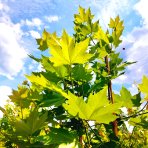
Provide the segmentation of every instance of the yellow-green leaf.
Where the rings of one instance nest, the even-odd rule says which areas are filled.
[[[148,77],[144,76],[143,75],[142,83],[138,85],[141,92],[145,94],[145,100],[148,100]]]
[[[63,104],[64,107],[69,113],[70,114],[74,116],[78,115],[79,118],[87,120],[94,120],[100,123],[104,123],[108,124],[109,122],[113,121],[117,118],[113,113],[119,112],[118,111],[118,110],[121,106],[121,104],[120,103],[110,104],[107,97],[107,87],[104,88],[104,89],[97,93],[93,95],[94,94],[90,94],[89,98],[88,96],[88,100],[86,103],[82,97],[78,97],[71,93],[68,93],[69,98],[66,99],[68,99],[66,103]]]
[[[107,34],[103,31],[101,27],[99,27],[98,31],[94,34],[94,38],[97,38],[95,39],[106,41],[104,42],[109,43],[109,40]]]
[[[54,63],[54,66],[69,65],[75,64],[76,63],[83,64],[89,60],[92,56],[92,55],[87,53],[86,51],[88,47],[89,43],[89,39],[84,40],[79,43],[75,43],[74,39],[69,36],[64,30],[62,36],[62,37],[59,41],[55,39],[55,44],[50,43],[49,45],[50,47],[50,54],[52,55],[50,59],[50,61]]]

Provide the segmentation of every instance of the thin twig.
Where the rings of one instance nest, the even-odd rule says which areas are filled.
[[[140,115],[147,114],[148,112],[146,112],[139,114],[135,114],[125,117],[121,118],[121,120],[127,119],[132,117],[136,117]]]
[[[89,146],[90,146],[90,142],[88,134],[86,127],[86,125],[84,129],[85,129],[85,134],[87,139],[88,145]]]
[[[97,134],[89,124],[87,121],[86,122],[91,130],[97,138],[99,140],[100,139],[98,135]]]

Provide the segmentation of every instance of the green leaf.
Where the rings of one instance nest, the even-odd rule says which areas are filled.
[[[18,90],[14,90],[12,91],[12,95],[9,96],[9,97],[13,103],[15,103],[17,105],[21,106],[23,108],[28,107],[30,103],[30,101],[28,99],[29,89],[27,87],[19,86],[18,85]]]
[[[28,99],[33,101],[38,100],[36,101],[42,100],[43,96],[43,94],[39,93],[37,89],[33,90],[31,88],[30,93],[28,97]]]
[[[28,56],[37,62],[40,62],[41,59],[37,58],[30,54]]]
[[[43,87],[44,88],[51,89],[49,90],[55,91],[61,94],[63,97],[68,98],[70,97],[66,94],[68,93],[66,93],[60,88],[53,83],[49,81],[41,74],[36,76],[37,75],[32,74],[31,76],[27,76],[26,74],[26,77],[31,81],[29,82],[35,83],[35,84]]]
[[[44,50],[48,49],[47,43],[46,40],[38,39],[36,39],[38,44],[39,44],[39,45],[38,49],[42,51],[46,51]]]
[[[70,143],[74,141],[74,138],[75,140],[77,136],[76,132],[72,131],[68,131],[67,129],[60,128],[56,128],[50,127],[50,133],[46,135],[43,136],[39,136],[35,138],[37,140],[42,142],[43,143],[45,144],[43,145],[47,145],[49,146],[51,144],[59,144],[57,145],[64,143]]]
[[[56,73],[56,75],[62,78],[66,77],[67,75],[68,77],[68,71],[66,67],[64,65],[56,67],[53,65],[53,62],[52,64],[48,57],[42,56],[42,58],[41,62],[44,69],[53,73]]]
[[[123,23],[123,21],[120,21],[120,19],[118,15],[113,21],[112,17],[110,20],[109,27],[113,29],[112,33],[113,41],[114,46],[117,47],[121,42],[120,37],[122,33],[124,28]]]
[[[46,51],[44,50],[48,49],[47,40],[48,37],[49,39],[50,34],[44,29],[42,36],[42,38],[36,39],[38,45],[39,45],[38,49],[42,51]]]
[[[41,115],[40,114],[36,108],[33,112],[32,111],[26,121],[28,126],[30,127],[30,133],[32,134],[38,130],[40,129],[47,124],[46,122],[47,116],[47,112]]]
[[[40,77],[32,75],[33,76],[27,76],[31,82],[33,82],[47,88],[51,90],[53,90],[59,93],[64,97],[68,99],[66,103],[64,104],[63,105],[66,110],[72,115],[74,116],[78,115],[80,118],[88,120],[95,120],[101,123],[108,123],[115,120],[117,117],[112,113],[116,113],[121,106],[121,103],[109,104],[109,102],[107,96],[107,88],[105,88],[96,94],[94,95],[91,94],[88,98],[88,102],[86,103],[83,99],[82,97],[78,97],[71,93],[70,92],[67,94],[61,89],[56,86],[48,81],[46,78],[41,75]],[[107,116],[109,118],[103,118],[103,116]],[[95,104],[93,103],[96,102]]]
[[[108,54],[104,46],[98,49],[99,57],[99,58],[103,58],[108,55]]]
[[[76,65],[72,70],[72,76],[75,80],[82,81],[87,81],[87,82],[91,80],[92,78],[92,74],[86,70],[83,66],[84,65]]]
[[[70,93],[70,92],[68,93],[69,97],[66,103],[62,105],[64,106],[64,107],[71,115],[76,116],[78,115],[79,118],[87,120],[94,120],[100,123],[104,123],[108,124],[109,122],[113,121],[117,118],[113,113],[119,112],[118,111],[118,110],[121,106],[121,104],[120,103],[110,104],[109,103],[107,96],[107,87],[104,88],[104,89],[93,95],[91,93],[90,95],[87,102],[84,101],[82,97],[78,97]]]
[[[139,93],[137,94],[132,97],[132,101],[134,105],[134,106],[138,107],[141,105],[140,101],[141,103],[141,93]]]
[[[148,129],[148,114],[143,114],[145,115],[138,116],[134,118],[130,118],[129,123],[131,125],[136,126],[140,126],[144,128],[144,129]]]
[[[38,105],[42,107],[47,107],[55,105],[55,106],[59,106],[63,104],[65,102],[65,98],[62,96],[54,92],[52,92],[44,94],[43,99],[42,99],[40,104]]]
[[[132,108],[133,107],[132,96],[130,92],[124,87],[122,87],[121,91],[120,89],[121,101],[123,101],[123,106],[127,107],[128,108]]]
[[[75,43],[74,39],[69,36],[68,35],[64,30],[62,36],[62,37],[60,41],[56,40],[56,45],[51,43],[49,46],[50,46],[50,54],[53,56],[50,59],[50,61],[54,63],[54,66],[69,65],[75,64],[76,63],[83,64],[87,62],[92,56],[91,54],[86,53],[86,51],[88,47],[89,43],[89,39],[84,40],[79,43]]]
[[[144,101],[148,100],[148,77],[144,76],[143,75],[142,83],[138,85],[140,90],[144,95],[145,93],[145,97]]]
[[[58,83],[61,79],[55,74],[57,73],[53,73],[49,71],[47,72],[43,72],[39,74],[41,74],[48,80],[54,83]]]
[[[87,22],[91,19],[93,19],[94,15],[91,14],[90,8],[86,10],[86,11],[85,13],[85,9],[80,6],[79,7],[79,14],[75,14],[74,16],[75,20],[76,21],[74,22],[79,24]]]
[[[133,96],[132,97],[131,93],[124,87],[123,86],[120,92],[120,95],[116,94],[113,93],[114,102],[116,103],[121,102],[122,102],[124,107],[130,108],[134,107],[138,107],[142,104],[140,103],[141,99],[141,94],[139,93]]]
[[[50,143],[59,143],[57,144],[61,143],[59,144],[64,143],[69,143],[73,142],[73,141],[76,137],[77,136],[76,132],[65,130],[67,129],[57,128],[50,128],[51,130],[50,134],[49,132],[49,137],[51,137],[51,139]]]
[[[101,27],[99,27],[98,32],[97,31],[94,35],[94,38],[98,39],[99,41],[102,40],[108,44],[109,44],[109,40],[107,34],[103,31]]]
[[[40,129],[48,123],[45,122],[47,118],[47,112],[44,114],[40,116],[39,112],[38,112],[36,108],[34,111],[30,113],[29,117],[24,120],[26,121],[22,120],[16,120],[11,123],[14,125],[14,126],[16,130],[16,133],[20,134],[18,135],[27,136],[32,135],[33,133]]]
[[[12,124],[15,128],[17,134],[21,136],[27,136],[31,134],[30,129],[30,128],[26,123],[21,120],[17,120],[19,121],[15,120],[17,121],[12,122]]]

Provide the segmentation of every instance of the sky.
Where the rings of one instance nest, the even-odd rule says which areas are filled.
[[[73,15],[78,12],[79,5],[85,8],[90,7],[93,14],[95,14],[95,20],[99,19],[102,26],[106,28],[111,16],[113,18],[118,15],[124,20],[124,25],[125,27],[122,38],[123,42],[118,49],[121,53],[121,57],[126,61],[138,61],[137,63],[132,65],[127,68],[125,75],[121,76],[113,81],[114,88],[119,88],[125,85],[133,93],[137,92],[136,84],[141,82],[142,76],[144,75],[148,76],[148,66],[147,68],[148,57],[148,0],[0,0],[0,106],[4,106],[8,97],[11,93],[12,89],[16,89],[18,84],[22,82],[25,78],[24,74],[29,74],[33,71],[37,71],[41,70],[41,66],[36,63],[29,58],[28,53],[39,57],[40,53],[39,50],[38,52],[35,38],[40,38],[42,32],[44,28],[48,31],[52,32],[56,31],[59,36],[64,28],[67,32],[72,35],[73,33]],[[124,46],[126,50],[121,50]]]

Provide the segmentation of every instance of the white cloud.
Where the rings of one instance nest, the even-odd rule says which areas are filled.
[[[22,20],[21,23],[22,25],[26,25],[32,27],[37,27],[39,30],[40,28],[43,23],[39,18],[34,18],[31,20],[25,19],[27,20]]]
[[[12,91],[10,87],[6,86],[0,86],[0,92],[3,92],[1,93],[0,94],[0,106],[4,107],[3,106],[7,103],[6,102],[9,98],[8,99],[8,95],[10,95]]]
[[[130,66],[129,66],[127,70],[129,71],[129,79],[134,80],[132,79],[136,79],[138,81],[143,78],[142,77],[143,75],[148,74],[147,64],[148,58],[148,43],[146,44],[147,43],[142,44],[147,40],[148,40],[148,34],[146,35],[145,35],[140,39],[135,41],[132,46],[127,52],[127,60],[130,61],[137,61],[137,63]]]
[[[4,107],[4,104],[5,106],[7,99],[8,101],[8,95],[12,95],[11,94],[12,91],[10,87],[6,86],[0,86],[0,92],[3,92],[1,93],[0,94],[0,106],[3,107]],[[2,117],[2,113],[0,110],[0,117]]]
[[[115,84],[122,84],[123,85],[127,80],[127,75],[122,75],[117,78],[112,80],[112,83]]]
[[[114,18],[115,17],[118,15],[124,14],[124,15],[128,13],[130,12],[128,11],[132,10],[128,8],[132,7],[131,2],[132,4],[132,1],[126,0],[106,0],[102,1],[98,0],[88,0],[90,6],[91,4],[94,7],[98,10],[98,14],[96,16],[97,20],[99,17],[100,21],[101,25],[102,25],[107,28],[109,27],[107,25],[110,19],[110,17]]]
[[[4,14],[0,17],[0,64],[0,75],[1,75],[5,76],[9,78],[13,78],[15,76],[22,70],[24,63],[24,59],[26,58],[27,54],[26,50],[22,47],[21,42],[23,41],[21,41],[23,33],[22,29],[21,31],[21,26],[18,22],[17,24],[12,23],[11,19],[9,17],[6,13],[2,13]]]
[[[3,11],[8,12],[9,11],[9,7],[5,4],[0,1],[0,12],[3,13]]]
[[[40,36],[39,32],[32,30],[28,32],[30,33],[30,34],[33,38],[37,38],[36,39],[41,37],[41,34]]]
[[[2,3],[0,1],[0,10],[4,9],[2,8],[4,7]]]
[[[141,16],[143,19],[143,24],[148,26],[148,14],[147,16],[148,10],[148,0],[140,0],[134,7],[136,11],[137,9],[137,11]]]
[[[46,16],[45,19],[50,23],[54,22],[58,22],[60,18],[59,16],[55,15],[51,16]]]

